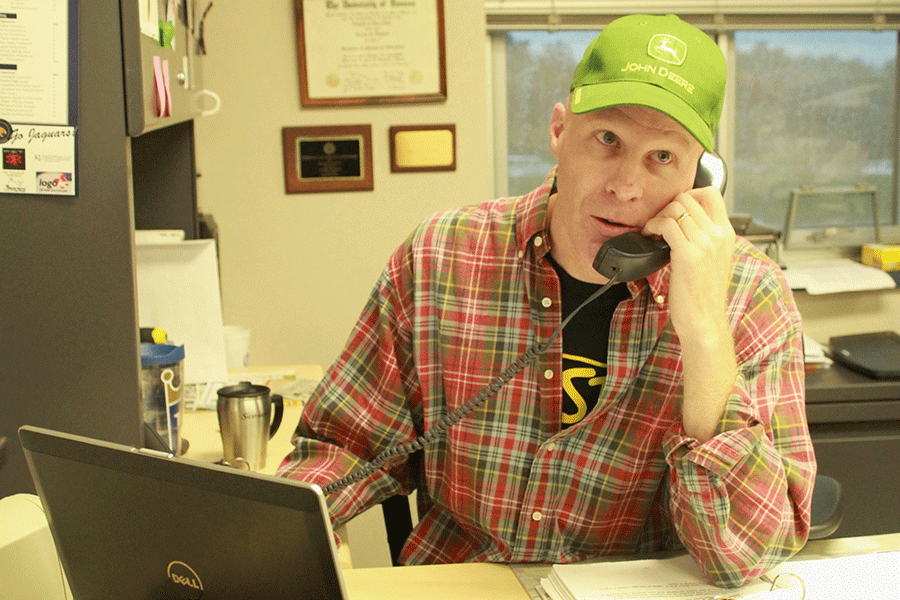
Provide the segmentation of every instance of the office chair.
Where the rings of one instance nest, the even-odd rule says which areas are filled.
[[[381,502],[391,559],[393,566],[399,566],[399,557],[404,544],[412,530],[412,521],[408,497],[403,495],[395,495]]]
[[[812,505],[811,525],[808,540],[823,539],[833,534],[841,524],[843,512],[842,497],[842,487],[837,480],[829,476],[817,474],[815,478]],[[395,566],[399,566],[399,556],[405,542],[412,530],[412,522],[408,498],[400,494],[389,498],[381,503],[392,563]]]
[[[811,525],[809,535],[809,540],[823,539],[833,534],[841,524],[843,514],[842,493],[842,487],[837,480],[829,476],[817,474],[815,478],[812,503]]]

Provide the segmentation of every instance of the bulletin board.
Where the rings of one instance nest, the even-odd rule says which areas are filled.
[[[4,50],[0,62],[0,149],[2,153],[2,168],[0,172],[0,192],[7,194],[27,194],[75,196],[77,184],[76,165],[78,48],[77,43],[77,0],[31,0],[27,3],[15,0],[0,0],[0,45]]]

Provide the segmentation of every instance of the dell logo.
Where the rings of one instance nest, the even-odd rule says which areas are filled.
[[[175,585],[173,586],[180,597],[186,599],[190,598],[196,600],[202,596],[203,588],[201,580],[194,570],[185,563],[178,561],[172,561],[167,568],[167,578]]]
[[[196,589],[202,589],[199,584],[198,581],[189,577],[183,576],[176,573],[171,573],[170,577],[175,583]]]

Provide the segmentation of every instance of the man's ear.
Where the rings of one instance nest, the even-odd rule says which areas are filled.
[[[554,107],[552,113],[549,134],[551,150],[556,158],[559,159],[558,150],[561,136],[563,132],[567,113],[567,107],[562,103],[557,103]]]

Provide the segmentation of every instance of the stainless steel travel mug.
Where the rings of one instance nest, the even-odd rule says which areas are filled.
[[[265,467],[267,442],[278,431],[283,415],[283,398],[279,395],[271,395],[268,387],[245,382],[218,389],[217,411],[224,452],[224,464],[249,470],[259,471]]]

